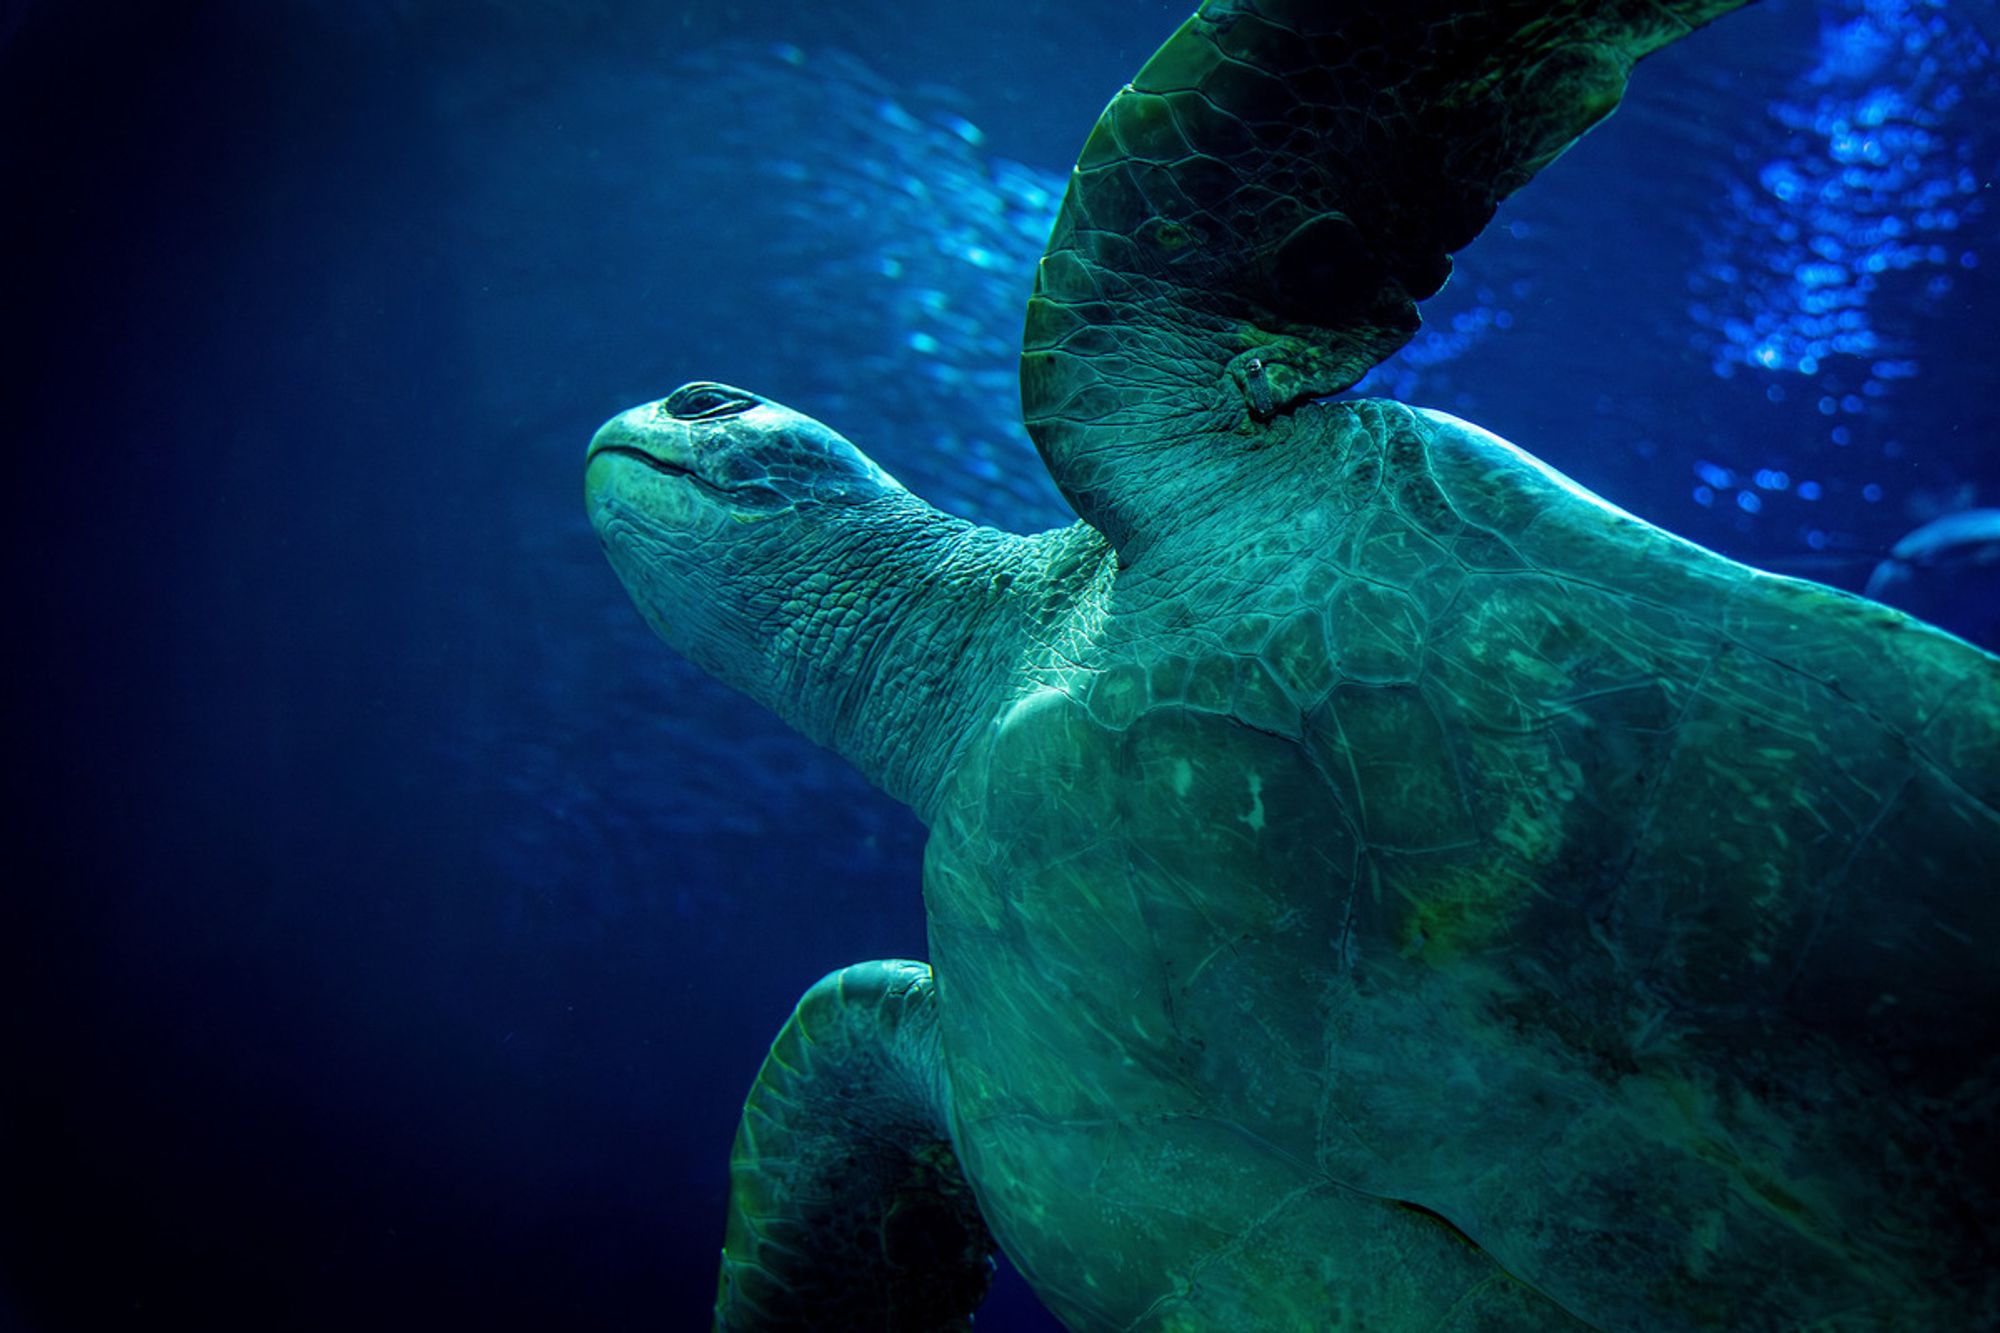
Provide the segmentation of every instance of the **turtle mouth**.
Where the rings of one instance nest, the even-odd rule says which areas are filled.
[[[661,475],[683,479],[711,495],[721,499],[736,499],[732,490],[705,477],[690,467],[673,461],[648,450],[629,444],[608,443],[597,445],[589,450],[586,460],[586,467],[600,458],[610,456],[630,459]]]
[[[677,476],[721,500],[741,504],[757,497],[742,490],[710,480],[692,468],[629,444],[604,444],[592,449],[584,462],[586,466],[607,455],[641,462],[662,476]]]
[[[631,445],[612,444],[601,446],[590,451],[588,462],[607,455],[629,458],[655,471],[665,475],[683,477],[699,482],[703,480],[688,467],[673,462]]]

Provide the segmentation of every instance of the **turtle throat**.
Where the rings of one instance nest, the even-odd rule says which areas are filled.
[[[802,733],[842,754],[873,782],[927,819],[968,737],[996,710],[1017,662],[1111,559],[1104,541],[1084,525],[1027,537],[972,525],[904,494],[893,508],[871,504],[869,521],[839,532],[802,555],[810,573],[794,581],[773,637],[775,675],[766,703]]]

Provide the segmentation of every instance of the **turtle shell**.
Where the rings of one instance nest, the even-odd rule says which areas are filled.
[[[935,819],[926,884],[959,1151],[996,1235],[1072,1327],[1316,1328],[1348,1306],[1389,1327],[1821,1327],[1972,1327],[1994,1290],[1994,1175],[1977,1108],[1993,1099],[2000,787],[2000,670],[1992,657],[1882,607],[1736,565],[1621,514],[1492,436],[1452,419],[1369,402],[1302,412],[1283,467],[1304,483],[1226,487],[1238,495],[1084,609],[967,752]]]

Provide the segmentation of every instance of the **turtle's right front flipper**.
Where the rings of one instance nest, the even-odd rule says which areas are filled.
[[[858,964],[829,975],[808,990],[776,1039],[747,1100],[731,1158],[732,1189],[715,1316],[717,1333],[866,1330],[872,1333],[966,1329],[992,1278],[994,1245],[948,1141],[931,969],[922,963],[890,960]]]
[[[1453,254],[1476,236],[1503,200],[1617,105],[1634,62],[1747,0],[1207,0],[1105,110],[1078,159],[1030,300],[1022,363],[1022,401],[1029,432],[1077,511],[1122,546],[1133,516],[1117,512],[1136,495],[1155,505],[1161,476],[1209,472],[1202,458],[1150,461],[1177,444],[1206,451],[1236,440],[1258,448],[1258,427],[1304,400],[1341,391],[1407,342],[1419,325],[1416,305],[1445,283]]]

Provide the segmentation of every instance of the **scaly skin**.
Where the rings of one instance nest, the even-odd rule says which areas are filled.
[[[929,849],[926,890],[961,1154],[993,1231],[1073,1330],[1326,1328],[1343,1311],[1374,1329],[1521,1328],[1941,1329],[1987,1326],[1999,1270],[1992,1129],[2000,938],[2000,663],[1967,644],[1862,600],[1739,567],[1610,509],[1474,427],[1384,403],[1310,409],[1217,491],[1243,498],[1162,542],[1034,664],[948,786]]]

